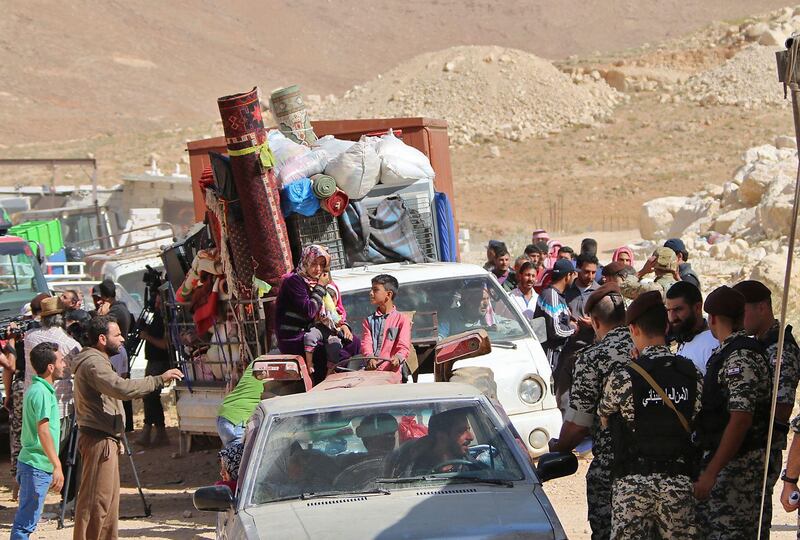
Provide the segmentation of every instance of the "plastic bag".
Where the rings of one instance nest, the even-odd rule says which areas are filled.
[[[293,213],[297,213],[301,215],[309,217],[314,215],[320,208],[320,201],[313,194],[311,179],[303,178],[286,186],[281,192],[281,205],[284,216],[287,217]]]
[[[359,200],[366,196],[378,181],[380,176],[381,162],[376,150],[377,138],[363,136],[358,142],[353,144],[349,149],[331,160],[325,169],[325,173],[333,177],[340,189],[346,193],[351,200]]]
[[[425,436],[428,434],[428,430],[426,426],[419,424],[414,416],[403,416],[398,426],[398,436],[400,444],[411,439],[417,439]]]
[[[328,163],[328,158],[326,152],[322,150],[316,150],[295,157],[285,163],[278,173],[278,178],[280,185],[284,187],[303,178],[309,178],[314,175],[322,173]]]
[[[381,160],[381,172],[380,183],[387,185],[407,185],[422,179],[432,180],[435,175],[428,158],[420,151],[404,143],[393,134],[391,129],[388,134],[382,136],[377,147],[377,152]]]
[[[313,148],[324,150],[328,156],[329,160],[331,160],[350,149],[355,142],[347,140],[337,139],[331,135],[327,135],[319,139],[315,142]]]
[[[311,150],[305,145],[298,144],[289,139],[278,130],[270,130],[268,134],[268,143],[273,155],[275,159],[275,173],[278,174],[283,166],[292,159],[298,156],[302,156]]]

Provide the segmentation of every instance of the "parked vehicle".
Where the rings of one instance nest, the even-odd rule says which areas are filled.
[[[468,530],[470,538],[501,538],[566,539],[565,533],[541,486],[543,480],[573,473],[578,460],[571,454],[541,460],[538,476],[507,424],[488,398],[471,386],[453,383],[372,386],[301,393],[262,401],[249,423],[236,493],[226,486],[200,487],[193,496],[196,509],[218,512],[218,538],[256,539],[261,538],[463,538]],[[441,425],[459,433],[461,458],[440,460],[428,430],[441,432]],[[386,446],[377,447],[364,439],[382,436]]]
[[[4,235],[0,237],[0,319],[19,316],[22,307],[38,294],[48,292],[48,285],[40,265],[40,261],[28,242],[21,238],[13,236]],[[5,232],[0,229],[0,235]]]
[[[454,374],[465,367],[482,367],[491,369],[497,388],[498,399],[532,453],[536,455],[546,452],[549,439],[558,435],[563,421],[551,387],[551,369],[541,346],[523,315],[488,272],[478,266],[461,263],[426,263],[422,264],[385,264],[335,271],[331,274],[341,292],[348,319],[360,334],[360,322],[375,311],[369,300],[370,279],[379,274],[388,273],[398,279],[400,290],[396,300],[397,308],[412,315],[412,343],[417,353],[418,367],[412,378],[418,382],[434,382],[434,349],[441,339],[467,330],[482,328],[487,331],[491,344],[490,354],[457,361],[452,366]]]

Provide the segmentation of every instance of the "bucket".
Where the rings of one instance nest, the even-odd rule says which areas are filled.
[[[310,122],[304,101],[298,84],[274,91],[271,95],[270,102],[271,111],[280,131],[288,138],[297,143],[311,146],[317,139]]]

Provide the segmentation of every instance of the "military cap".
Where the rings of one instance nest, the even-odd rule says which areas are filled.
[[[654,255],[656,258],[655,269],[665,271],[670,271],[677,268],[677,257],[674,251],[667,247],[660,247],[655,250]]]
[[[733,289],[743,295],[746,303],[757,303],[770,300],[771,298],[771,290],[761,282],[756,280],[746,280],[734,285]]]
[[[746,301],[744,295],[740,292],[730,287],[723,285],[711,292],[706,298],[704,304],[704,311],[711,315],[717,315],[726,316],[732,318],[737,318],[743,314]]]
[[[602,272],[602,276],[612,276],[617,274],[625,269],[626,265],[618,261],[614,261],[603,267]]]
[[[616,282],[609,282],[596,289],[588,298],[584,307],[584,313],[590,314],[593,308],[604,298],[609,295],[619,295],[621,300],[621,292],[619,287]]]
[[[627,310],[626,317],[626,325],[635,324],[635,321],[647,312],[659,306],[663,309],[665,309],[663,301],[662,294],[658,291],[653,290],[640,294],[630,305]]]

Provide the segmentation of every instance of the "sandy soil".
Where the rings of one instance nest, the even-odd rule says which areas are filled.
[[[619,50],[680,36],[714,20],[733,20],[786,5],[783,0],[748,0],[704,1],[654,0],[597,2],[561,1],[417,0],[371,3],[349,0],[333,2],[312,1],[217,4],[218,8],[200,0],[182,0],[176,3],[155,3],[137,0],[120,3],[98,3],[85,0],[63,3],[34,0],[7,3],[0,25],[0,79],[4,82],[0,95],[0,146],[7,145],[151,131],[196,124],[217,117],[216,98],[259,85],[263,91],[299,82],[308,93],[338,94],[420,53],[460,45],[498,45],[519,48],[549,59]]]

